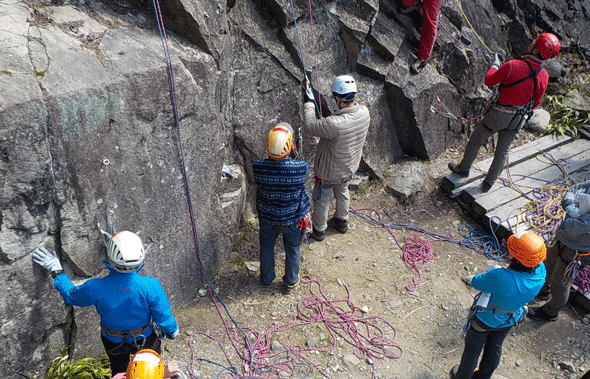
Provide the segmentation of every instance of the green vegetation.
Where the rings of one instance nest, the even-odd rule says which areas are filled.
[[[381,186],[383,184],[383,180],[382,179],[374,178],[370,180],[369,184],[372,186]]]
[[[590,112],[577,110],[570,108],[565,105],[565,95],[550,95],[546,97],[546,103],[547,109],[551,114],[551,118],[549,126],[544,134],[562,135],[560,136],[569,135],[574,137],[578,137],[578,128],[583,127],[590,127]]]
[[[232,262],[232,264],[238,267],[244,267],[245,265],[243,258],[241,256],[237,256]]]
[[[249,236],[252,232],[256,230],[257,226],[257,223],[253,221],[243,221],[238,232],[238,234],[234,243],[234,251],[242,250],[246,247],[249,241]]]
[[[87,357],[87,351],[82,358],[73,362],[70,360],[67,352],[67,348],[64,348],[60,350],[60,356],[54,359],[43,379],[67,379],[71,378],[84,379],[111,379],[108,356],[103,355],[98,358]]]
[[[363,187],[361,187],[356,190],[357,195],[362,196],[366,195],[367,193],[367,189]]]

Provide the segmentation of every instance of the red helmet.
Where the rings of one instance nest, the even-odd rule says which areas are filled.
[[[557,55],[561,47],[559,39],[554,34],[550,33],[542,33],[535,38],[534,46],[538,49],[540,54],[543,59],[549,59]]]

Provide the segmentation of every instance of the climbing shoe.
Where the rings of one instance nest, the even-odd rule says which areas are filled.
[[[548,321],[552,322],[558,320],[558,315],[553,316],[546,313],[543,309],[543,307],[540,307],[536,308],[530,308],[528,312],[527,316],[533,320],[540,321]]]
[[[290,284],[283,282],[284,286],[284,289],[286,294],[290,294],[298,285],[300,282],[300,278],[298,275],[296,283]]]
[[[450,371],[449,375],[450,377],[450,379],[456,379],[456,375],[458,371],[459,365],[455,365]]]
[[[490,190],[493,185],[485,181],[482,184],[481,188],[482,192],[486,193]]]
[[[325,231],[320,232],[314,228],[312,232],[309,236],[319,242],[324,240],[325,238]]]
[[[336,217],[332,217],[332,218],[328,220],[327,224],[335,229],[342,234],[346,233],[348,229],[348,227],[347,220],[343,220]]]
[[[462,171],[460,168],[460,164],[457,164],[450,162],[448,165],[449,170],[457,174],[462,177],[468,177],[469,175],[469,170],[465,171]]]
[[[427,62],[420,59],[417,59],[410,67],[410,72],[415,75],[419,73],[425,66]]]

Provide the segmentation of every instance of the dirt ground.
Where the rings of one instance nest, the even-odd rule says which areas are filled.
[[[335,323],[318,321],[308,324],[297,318],[298,308],[310,299],[311,291],[318,296],[320,287],[304,282],[290,294],[284,294],[281,286],[284,264],[284,250],[277,246],[277,278],[269,288],[261,286],[256,275],[250,275],[244,263],[258,260],[257,224],[244,221],[236,246],[236,259],[226,264],[213,280],[213,285],[233,318],[250,336],[251,343],[257,350],[254,354],[265,353],[268,358],[262,362],[272,364],[287,346],[299,346],[303,349],[300,358],[312,366],[308,378],[372,378],[397,378],[412,379],[449,378],[449,369],[459,362],[464,346],[463,326],[476,291],[461,281],[464,277],[487,270],[488,257],[454,243],[433,241],[431,245],[438,257],[422,269],[423,282],[414,293],[406,289],[414,274],[400,258],[400,249],[386,229],[374,226],[359,217],[350,215],[350,231],[343,235],[330,228],[323,242],[307,241],[301,247],[301,273],[319,282],[325,297],[317,309],[324,311],[332,306],[341,307],[344,312],[338,317],[353,319],[348,325],[352,336],[337,328],[344,336],[333,339],[327,326]],[[571,364],[581,351],[580,345],[589,339],[585,336],[569,350],[564,350],[571,338],[584,327],[582,320],[569,306],[555,323],[544,323],[528,320],[516,331],[512,331],[505,342],[502,361],[493,378],[579,378],[590,366],[590,360],[578,366]],[[461,153],[451,150],[437,161],[428,164],[427,170],[431,178],[425,190],[413,199],[403,201],[389,196],[381,183],[373,182],[366,191],[353,193],[351,207],[376,209],[365,212],[375,216],[379,213],[387,223],[395,222],[415,225],[443,235],[459,237],[458,228],[463,223],[475,224],[463,212],[459,205],[437,190],[438,179],[446,173],[446,163]],[[239,358],[228,338],[221,318],[209,297],[197,295],[190,303],[175,313],[182,332],[177,340],[165,342],[164,355],[166,360],[177,359],[185,366],[195,358],[193,374],[199,378],[212,378],[222,370],[218,365],[197,360],[202,358],[230,367],[223,353],[222,346],[243,377],[268,377],[268,375],[244,372]],[[365,346],[371,345],[361,337],[368,334],[363,326],[372,321],[384,331],[384,338],[402,348],[389,347],[386,351],[400,358],[363,357],[363,352],[348,342],[362,341]],[[303,378],[309,367],[300,363],[292,373],[285,370],[272,377]],[[223,308],[219,305],[221,314],[232,334],[236,330]],[[357,310],[353,315],[346,302],[334,303],[347,298],[346,287],[350,292],[350,301]],[[402,245],[405,235],[414,233],[410,231],[393,231]],[[281,328],[288,323],[282,318],[291,315],[287,320],[305,324],[289,328]],[[236,332],[240,352],[244,347],[243,334]],[[269,337],[265,345],[259,345],[256,338]],[[220,342],[205,338],[194,331],[207,334]],[[333,322],[335,318],[327,312],[326,318]],[[395,333],[387,326],[387,322],[395,329]],[[370,337],[377,337],[373,328]]]

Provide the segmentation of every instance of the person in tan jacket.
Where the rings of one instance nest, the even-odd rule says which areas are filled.
[[[341,233],[348,231],[349,183],[359,166],[362,155],[362,149],[365,142],[370,122],[370,115],[367,107],[359,104],[355,101],[357,90],[355,79],[348,75],[337,76],[331,88],[334,99],[339,109],[328,117],[317,119],[313,94],[307,78],[304,99],[305,133],[320,137],[314,162],[315,182],[313,193],[313,212],[312,217],[313,231],[310,236],[319,242],[325,238],[325,231],[329,224]],[[332,219],[328,220],[328,210],[332,194],[336,200],[336,211]]]

